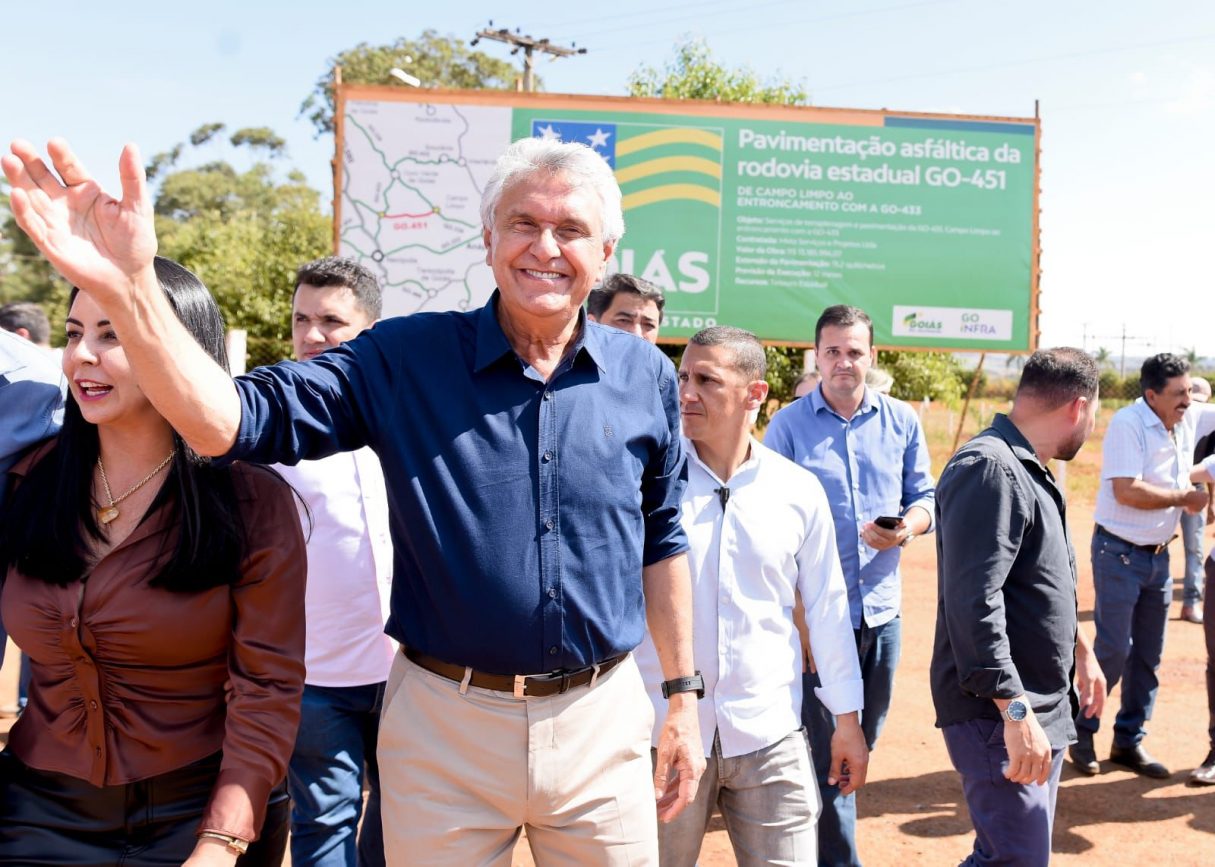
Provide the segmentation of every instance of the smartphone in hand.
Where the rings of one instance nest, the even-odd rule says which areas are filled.
[[[903,526],[903,518],[899,516],[880,516],[874,519],[873,523],[877,526],[887,530],[896,530]]]

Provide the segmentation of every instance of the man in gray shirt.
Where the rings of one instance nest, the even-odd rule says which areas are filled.
[[[1094,430],[1099,374],[1094,360],[1078,349],[1061,348],[1036,352],[1025,365],[1010,414],[998,414],[992,426],[965,445],[948,463],[937,486],[938,609],[935,645],[930,674],[933,700],[951,760],[960,774],[969,811],[976,830],[974,850],[963,864],[1048,864],[1055,800],[1065,746],[1075,740],[1073,676],[1080,682],[1080,704],[1088,715],[1100,715],[1106,683],[1088,642],[1077,626],[1075,556],[1067,530],[1065,496],[1047,467],[1050,459],[1071,460]]]

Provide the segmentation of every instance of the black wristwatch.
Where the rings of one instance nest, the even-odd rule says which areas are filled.
[[[663,698],[668,699],[675,694],[696,691],[698,699],[703,699],[705,694],[705,687],[704,680],[700,672],[696,671],[693,676],[677,678],[663,682],[661,688]]]

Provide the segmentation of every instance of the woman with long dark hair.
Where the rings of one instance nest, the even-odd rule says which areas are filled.
[[[286,839],[287,802],[282,783],[295,737],[303,682],[305,549],[290,488],[269,470],[249,465],[216,466],[191,451],[141,392],[105,313],[86,292],[72,292],[63,365],[69,387],[63,430],[9,471],[10,492],[0,519],[0,576],[6,576],[0,603],[5,626],[34,663],[29,705],[11,730],[8,747],[0,756],[0,864],[233,865],[281,865]],[[226,367],[222,319],[209,292],[193,274],[168,259],[156,258],[155,272],[179,319],[209,354]]]

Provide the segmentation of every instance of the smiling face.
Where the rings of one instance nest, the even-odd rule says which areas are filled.
[[[96,304],[88,293],[81,291],[76,296],[69,311],[65,329],[67,341],[62,360],[63,370],[71,391],[85,420],[98,426],[159,422],[161,418],[137,384],[122,348],[105,312]]]
[[[567,175],[537,172],[517,180],[504,191],[496,207],[492,226],[484,230],[487,263],[492,267],[503,304],[513,318],[537,320],[555,316],[567,318],[577,315],[577,311],[601,277],[615,245],[603,241],[601,201],[591,188],[573,182]]]
[[[829,402],[846,402],[858,400],[863,392],[866,374],[875,362],[876,354],[871,344],[868,326],[862,322],[848,326],[827,325],[822,328],[815,350],[816,365],[821,378],[823,392]]]
[[[353,338],[373,324],[372,318],[363,308],[352,290],[345,286],[330,286],[318,287],[302,282],[294,293],[292,317],[292,338],[294,355],[297,360],[306,361]]]
[[[1167,430],[1171,430],[1183,418],[1191,403],[1191,381],[1188,373],[1166,379],[1161,391],[1157,392],[1149,388],[1144,391],[1144,400],[1160,419]]]

